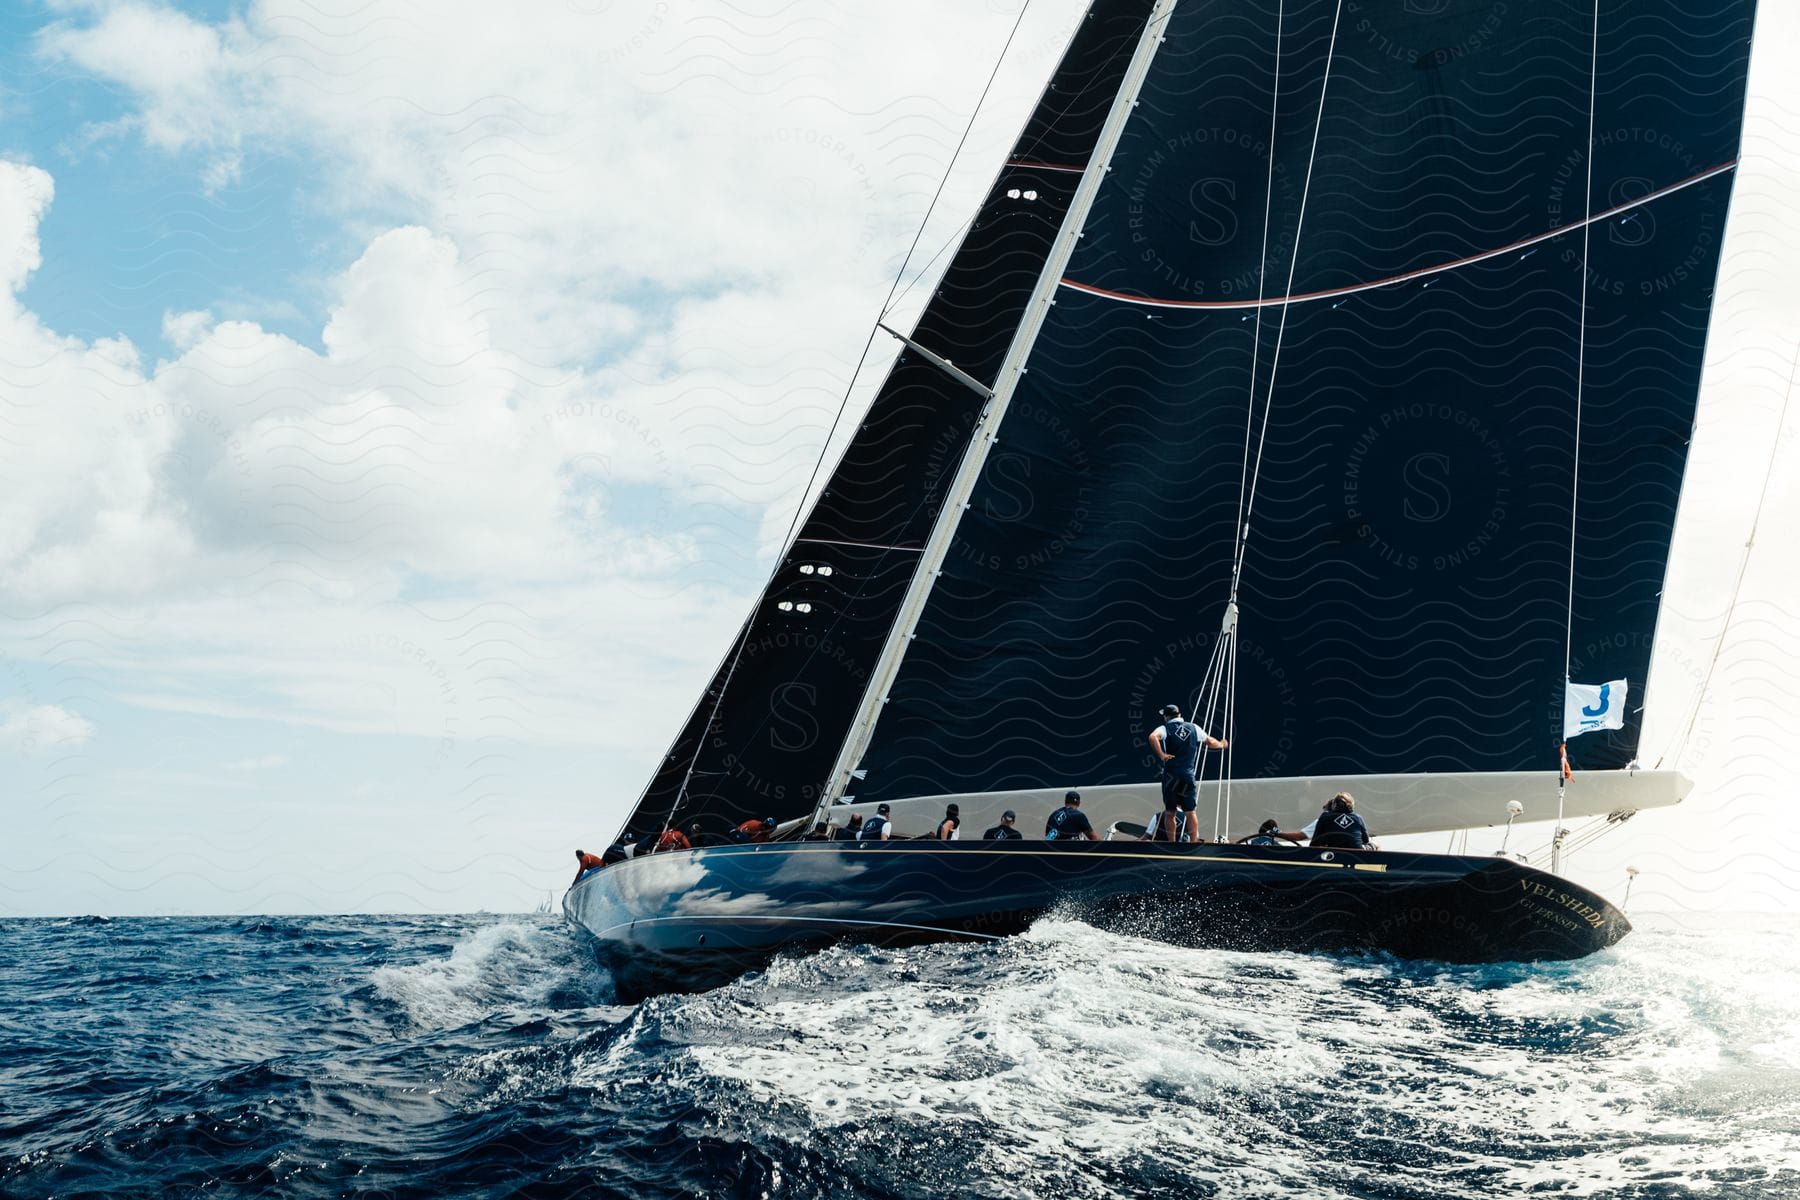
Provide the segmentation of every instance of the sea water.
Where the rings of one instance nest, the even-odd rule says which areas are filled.
[[[0,920],[0,1194],[10,1197],[1163,1196],[1175,1197],[1800,1196],[1800,918],[1651,918],[1616,948],[1575,963],[1465,967],[1361,956],[1232,953],[1168,947],[1053,918],[1006,942],[886,951],[853,945],[786,960],[713,992],[621,1007],[574,935],[554,916]]]

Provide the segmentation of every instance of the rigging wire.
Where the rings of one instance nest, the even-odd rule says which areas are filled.
[[[1568,580],[1565,616],[1565,706],[1572,667],[1572,632],[1573,628],[1582,418],[1585,381],[1585,352],[1588,306],[1588,288],[1592,221],[1584,219],[1582,230],[1583,241],[1579,315],[1569,531]],[[1590,84],[1586,156],[1586,178],[1583,218],[1591,217],[1593,210],[1592,195],[1595,123],[1597,102],[1597,66],[1600,0],[1594,0],[1590,54]],[[1564,836],[1562,826],[1569,773],[1565,740],[1562,762],[1558,772],[1556,832],[1551,845],[1552,873],[1559,869]]]
[[[1245,532],[1240,540],[1233,568],[1232,593],[1237,594],[1244,564],[1248,538],[1248,530],[1260,477],[1260,471],[1265,451],[1281,350],[1291,304],[1284,300],[1271,359],[1270,377],[1266,388],[1262,422],[1254,465],[1243,507],[1241,524]],[[1320,135],[1344,1],[1337,1],[1321,86],[1319,103],[1297,217],[1293,251],[1291,255],[1285,294],[1291,298],[1300,254],[1301,241]]]
[[[1800,374],[1800,341],[1797,341],[1788,381],[1771,443],[1771,450],[1757,504],[1719,634],[1703,678],[1693,697],[1687,721],[1673,749],[1674,765],[1679,762],[1688,745],[1710,682],[1724,649],[1731,621],[1738,603],[1768,496],[1774,470],[1781,448],[1780,434],[1786,427],[1789,408]],[[1658,758],[1657,767],[1661,764],[1666,752]]]
[[[1260,348],[1267,273],[1269,236],[1272,220],[1273,183],[1277,141],[1285,12],[1285,0],[1279,0],[1277,8],[1277,24],[1271,97],[1271,111],[1264,217],[1259,263],[1257,303],[1253,336],[1251,370],[1248,382],[1247,412],[1240,475],[1240,490],[1237,509],[1239,516],[1240,538],[1247,537],[1245,505],[1249,474],[1251,429],[1254,423],[1256,407],[1257,377],[1260,366]],[[1231,600],[1237,600],[1235,570]],[[1321,97],[1321,117],[1324,102]]]
[[[881,309],[883,320],[896,300],[896,296],[900,283],[933,213],[953,172],[956,163],[970,135],[1016,36],[1030,7],[1030,0],[1022,5],[986,83],[983,88],[962,134],[954,150],[911,243],[902,261],[901,268]],[[973,222],[973,215],[968,219]]]
[[[1296,221],[1284,296],[1271,355],[1270,374],[1263,392],[1262,419],[1253,463],[1249,453],[1251,427],[1256,424],[1257,373],[1259,369],[1263,299],[1266,294],[1269,234],[1272,223],[1272,205],[1285,15],[1285,3],[1279,4],[1263,232],[1258,277],[1258,299],[1240,486],[1239,510],[1225,626],[1222,630],[1218,669],[1222,681],[1227,679],[1222,713],[1210,705],[1205,718],[1209,726],[1215,717],[1222,717],[1219,727],[1228,747],[1220,759],[1221,778],[1215,824],[1229,820],[1229,749],[1235,730],[1239,609],[1237,605],[1248,546],[1250,526],[1272,413],[1275,387],[1301,249],[1304,226],[1343,11],[1343,0],[1337,0],[1322,74],[1318,104]]]
[[[1265,210],[1259,255],[1257,307],[1253,329],[1251,369],[1247,383],[1246,423],[1241,461],[1237,527],[1234,531],[1234,565],[1226,618],[1220,641],[1224,661],[1218,663],[1221,682],[1226,681],[1223,713],[1218,711],[1216,694],[1209,698],[1202,725],[1209,732],[1216,727],[1227,746],[1219,758],[1220,773],[1215,805],[1215,840],[1221,835],[1220,824],[1229,830],[1230,749],[1235,732],[1238,572],[1242,544],[1248,537],[1246,498],[1249,476],[1251,429],[1255,422],[1263,308],[1266,292],[1269,236],[1272,223],[1273,184],[1277,142],[1285,24],[1285,0],[1278,0],[1271,94],[1271,113],[1265,193]],[[1323,92],[1321,94],[1320,120],[1323,114]]]
[[[811,494],[878,333],[880,325],[894,299],[910,262],[957,160],[969,136],[1030,7],[1030,0],[1026,0],[1019,12],[940,181],[883,301],[882,316],[872,323],[833,420],[818,453],[783,540],[783,548],[754,608],[741,626],[731,660],[712,707],[696,741],[695,748],[661,830],[665,834],[682,808],[699,759],[749,639],[749,632],[764,596],[792,547]]]

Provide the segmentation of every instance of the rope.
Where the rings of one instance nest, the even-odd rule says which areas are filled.
[[[1273,186],[1285,26],[1285,2],[1278,7],[1264,219],[1258,274],[1258,292],[1247,403],[1244,450],[1240,476],[1239,515],[1229,589],[1228,630],[1222,630],[1218,650],[1208,668],[1209,679],[1217,671],[1215,688],[1205,714],[1207,725],[1218,729],[1227,746],[1220,758],[1220,774],[1215,811],[1215,839],[1229,826],[1231,760],[1229,747],[1234,740],[1237,685],[1239,611],[1237,607],[1250,533],[1250,523],[1266,446],[1278,370],[1290,305],[1284,300],[1271,357],[1270,377],[1264,390],[1261,427],[1257,437],[1254,463],[1250,455],[1251,428],[1256,422],[1263,303],[1266,293],[1269,237],[1272,224]],[[1343,9],[1343,0],[1337,0],[1321,82],[1317,112],[1309,152],[1284,295],[1293,296],[1304,227]],[[1223,712],[1218,711],[1218,688],[1223,687]]]
[[[1585,349],[1591,222],[1584,222],[1582,229],[1583,245],[1578,336],[1577,377],[1575,392],[1575,426],[1569,530],[1568,581],[1565,628],[1565,684],[1572,664],[1572,637],[1582,417],[1585,380]],[[1595,110],[1596,106],[1599,0],[1595,0],[1590,65],[1590,98],[1586,159],[1586,192],[1584,200],[1584,215],[1592,212],[1592,188]]]
[[[1582,414],[1585,380],[1585,345],[1590,246],[1592,221],[1584,221],[1582,229],[1583,242],[1575,400],[1575,434],[1573,451],[1569,529],[1568,583],[1565,616],[1565,704],[1572,663],[1573,602],[1574,598]],[[1586,182],[1583,216],[1591,216],[1597,77],[1597,61],[1600,0],[1594,0],[1590,56],[1590,81],[1586,160]],[[1553,873],[1559,868],[1563,843],[1561,833],[1567,785],[1566,771],[1558,769],[1558,806],[1556,829],[1551,848]]]
[[[1800,373],[1800,341],[1796,341],[1795,354],[1775,431],[1757,505],[1719,635],[1702,681],[1692,700],[1689,717],[1674,748],[1676,764],[1686,749],[1697,721],[1706,692],[1723,651],[1732,617],[1737,606],[1768,496],[1774,470],[1781,446],[1780,434],[1786,428],[1788,411]]]
[[[1260,343],[1264,301],[1266,296],[1266,276],[1269,233],[1271,227],[1273,182],[1278,124],[1285,4],[1283,0],[1278,5],[1278,17],[1273,76],[1270,134],[1268,141],[1268,167],[1265,198],[1265,213],[1259,262],[1258,293],[1253,339],[1252,369],[1249,377],[1245,434],[1240,476],[1239,516],[1240,544],[1248,537],[1246,503],[1250,457],[1250,435],[1256,409],[1257,375],[1260,365]],[[1231,599],[1237,600],[1237,573],[1234,569]],[[1234,568],[1239,551],[1234,547]]]
[[[1262,427],[1259,435],[1256,458],[1242,512],[1242,534],[1234,564],[1231,589],[1233,597],[1238,593],[1248,540],[1248,531],[1266,445],[1281,350],[1284,340],[1290,305],[1284,301],[1272,355],[1270,377],[1266,390]],[[1292,296],[1312,178],[1323,121],[1323,117],[1344,1],[1337,0],[1331,36],[1321,86],[1319,105],[1304,181],[1285,293]]]
[[[1030,7],[1030,0],[1022,6],[938,185],[893,280],[877,321],[873,323],[827,434],[822,444],[783,539],[783,549],[770,576],[770,582],[791,550],[810,495],[846,410],[857,380],[866,363],[881,322],[885,318],[945,186]],[[740,630],[736,646],[714,704],[696,742],[696,746],[661,830],[665,834],[685,804],[688,789],[705,744],[749,639],[749,632],[762,596]]]

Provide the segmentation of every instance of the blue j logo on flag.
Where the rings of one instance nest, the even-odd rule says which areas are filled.
[[[1565,740],[1594,730],[1623,728],[1626,696],[1628,692],[1627,680],[1615,680],[1600,684],[1584,684],[1566,681],[1563,736]]]
[[[1584,706],[1581,710],[1583,717],[1598,717],[1604,715],[1608,710],[1612,685],[1609,683],[1601,685],[1597,704],[1592,707]]]

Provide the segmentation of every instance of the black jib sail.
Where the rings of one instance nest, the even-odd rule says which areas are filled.
[[[864,757],[859,799],[1153,779],[1144,733],[1165,701],[1191,708],[1226,610],[1248,473],[1256,477],[1240,602],[1233,776],[1520,770],[1555,766],[1565,680],[1630,680],[1633,711],[1623,731],[1586,736],[1570,750],[1584,767],[1625,766],[1637,752],[1642,698],[1691,425],[1742,116],[1753,1],[1444,0],[1424,6],[1372,0],[1212,0],[1178,6],[966,511]],[[966,293],[984,315],[996,282]]]
[[[812,811],[865,692],[944,501],[946,482],[959,466],[987,397],[915,352],[899,358],[759,602],[653,777],[626,825],[637,832],[696,821],[713,834],[754,816],[792,817]],[[911,336],[914,342],[990,389],[1014,340],[1152,9],[1152,0],[1101,0],[1086,16]]]

